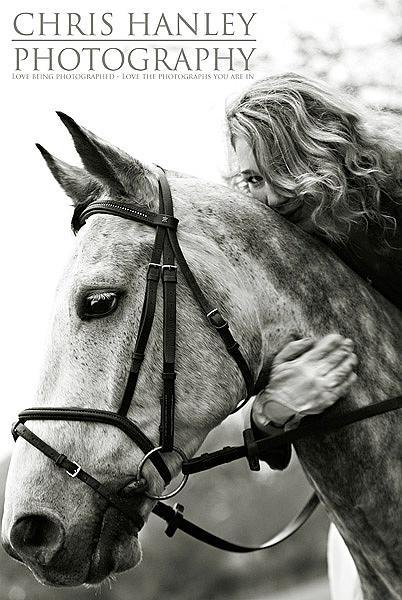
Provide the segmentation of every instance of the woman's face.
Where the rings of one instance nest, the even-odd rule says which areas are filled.
[[[239,165],[239,170],[247,184],[250,193],[255,198],[271,207],[276,207],[286,202],[286,199],[279,197],[268,182],[265,181],[257,166],[253,152],[246,139],[242,137],[238,137],[235,141],[234,146],[235,151]]]

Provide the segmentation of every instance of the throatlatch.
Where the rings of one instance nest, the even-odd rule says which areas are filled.
[[[12,433],[15,440],[21,437],[52,460],[56,466],[65,470],[68,475],[81,480],[133,522],[138,530],[143,526],[143,520],[133,508],[133,499],[124,493],[127,485],[116,493],[83,470],[81,466],[53,448],[26,427],[25,422],[32,420],[59,420],[104,423],[117,427],[132,439],[144,454],[138,466],[136,479],[130,481],[130,496],[146,495],[155,500],[171,498],[183,488],[190,474],[206,470],[246,456],[251,470],[258,470],[261,457],[269,450],[311,436],[325,433],[378,414],[401,408],[402,396],[387,400],[334,417],[325,415],[306,419],[297,429],[266,438],[256,440],[250,428],[243,432],[244,446],[228,447],[189,460],[181,449],[174,445],[176,326],[176,302],[177,266],[184,277],[205,317],[221,338],[227,351],[236,363],[243,376],[247,392],[245,399],[233,412],[242,407],[253,394],[254,386],[253,376],[236,340],[232,336],[228,323],[222,316],[218,308],[212,305],[201,290],[183,254],[176,233],[178,221],[174,216],[172,199],[169,185],[163,170],[157,166],[159,186],[159,213],[155,213],[128,201],[95,200],[82,211],[80,218],[80,227],[94,214],[108,214],[143,223],[157,229],[151,258],[147,271],[145,295],[130,369],[118,413],[88,408],[33,408],[20,412],[18,421],[13,426]],[[133,398],[153,323],[160,279],[163,287],[163,355],[162,390],[159,446],[154,444],[127,415]],[[320,502],[314,493],[301,512],[280,533],[261,545],[252,547],[238,545],[220,538],[185,519],[182,505],[176,504],[173,508],[158,501],[152,511],[168,523],[166,534],[170,537],[180,530],[210,545],[228,551],[245,553],[273,547],[297,531],[309,517]],[[174,491],[161,496],[150,493],[141,472],[148,458],[154,465],[166,486],[171,482],[171,474],[161,454],[174,451],[181,457],[183,479]]]

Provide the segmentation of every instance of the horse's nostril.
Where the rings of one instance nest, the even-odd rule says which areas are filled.
[[[22,559],[32,560],[43,565],[48,564],[63,545],[65,534],[64,528],[60,521],[56,518],[41,514],[30,514],[19,518],[13,525],[11,530],[10,539],[11,544],[14,549]]]

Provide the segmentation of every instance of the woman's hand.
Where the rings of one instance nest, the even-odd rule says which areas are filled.
[[[357,358],[353,351],[353,341],[336,334],[330,334],[318,340],[307,338],[291,342],[275,357],[271,371],[269,385],[257,395],[252,408],[252,417],[257,427],[263,430],[270,425],[280,427],[288,423],[292,425],[298,424],[303,416],[319,413],[331,406],[334,402],[347,393],[351,385],[357,377],[353,370],[357,364]]]

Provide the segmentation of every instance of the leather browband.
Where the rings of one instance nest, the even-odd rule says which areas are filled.
[[[79,229],[83,226],[88,218],[92,215],[100,213],[113,215],[133,220],[155,227],[159,226],[176,230],[179,222],[173,215],[151,212],[146,207],[141,207],[136,204],[125,201],[117,201],[99,200],[91,203],[81,214],[79,218]]]

